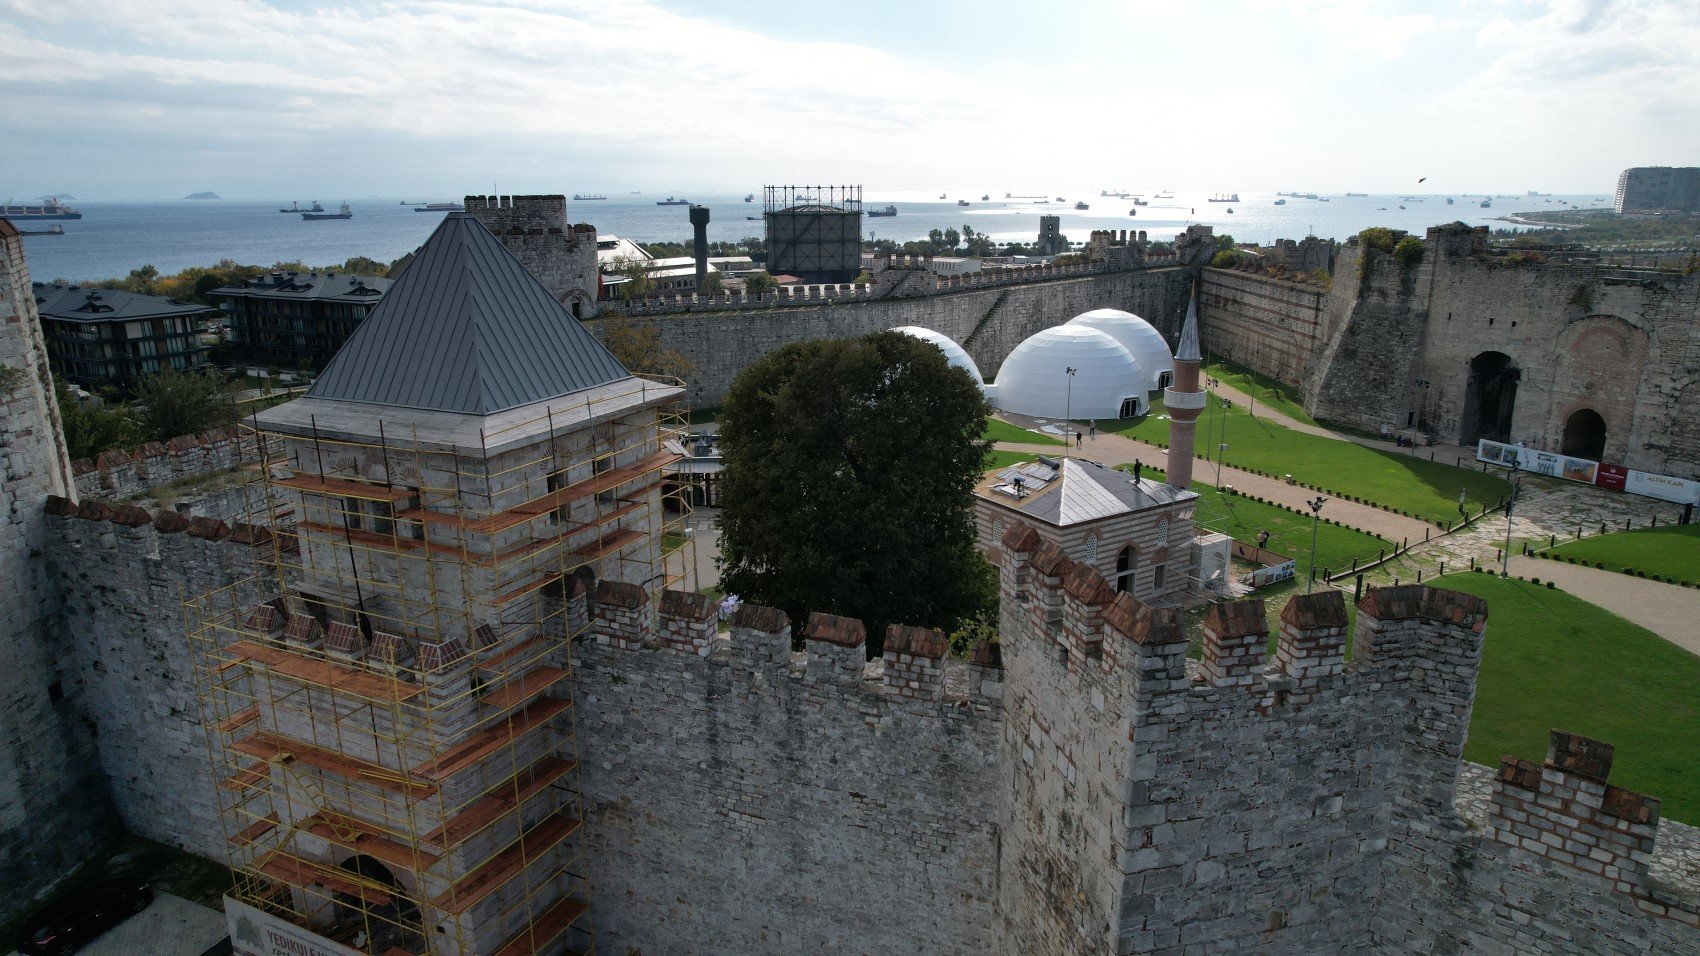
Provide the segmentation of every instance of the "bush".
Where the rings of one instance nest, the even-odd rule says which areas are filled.
[[[1210,266],[1214,268],[1233,268],[1238,264],[1240,256],[1235,252],[1230,250],[1224,250],[1216,253],[1210,262]]]
[[[1425,242],[1413,236],[1407,236],[1399,241],[1393,249],[1394,258],[1403,265],[1409,267],[1413,267],[1420,263],[1424,257],[1426,250]]]
[[[1366,250],[1384,253],[1393,253],[1400,239],[1401,232],[1383,227],[1369,227],[1361,231],[1358,236],[1360,243]]]

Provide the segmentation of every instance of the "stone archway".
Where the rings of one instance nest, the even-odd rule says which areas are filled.
[[[394,947],[409,952],[420,952],[425,941],[419,908],[401,882],[385,864],[372,856],[360,854],[344,859],[337,868],[357,876],[362,885],[383,887],[390,899],[388,903],[363,903],[358,897],[339,891],[332,891],[337,921],[351,928],[356,927],[367,935],[369,952],[384,952]]]
[[[1567,456],[1603,462],[1607,431],[1606,421],[1598,412],[1590,408],[1581,408],[1572,413],[1566,421],[1560,452]]]
[[[1516,368],[1511,357],[1502,352],[1488,351],[1477,354],[1471,361],[1466,387],[1463,438],[1468,445],[1482,439],[1505,442],[1510,441],[1516,394],[1522,371]]]

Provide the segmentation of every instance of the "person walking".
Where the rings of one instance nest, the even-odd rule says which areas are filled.
[[[1091,420],[1089,423],[1088,435],[1095,441],[1096,435],[1096,425],[1095,420]]]
[[[1077,448],[1083,448],[1083,437],[1081,432],[1077,430],[1075,433],[1076,445]]]
[[[1265,529],[1259,531],[1257,536],[1258,548],[1261,550],[1266,549],[1267,542],[1270,536],[1268,531]]]

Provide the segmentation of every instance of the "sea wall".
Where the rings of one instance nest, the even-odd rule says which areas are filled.
[[[999,786],[997,751],[1002,694],[995,665],[956,663],[947,694],[943,637],[935,632],[892,629],[882,661],[866,666],[861,622],[815,614],[803,630],[805,651],[792,654],[792,625],[780,611],[744,605],[733,617],[729,634],[714,634],[714,603],[701,595],[665,594],[659,631],[647,632],[619,625],[606,585],[598,589],[597,639],[576,649],[576,680],[595,928],[599,947],[622,953],[985,952],[992,944],[999,858],[990,796]]]
[[[719,404],[737,373],[753,360],[786,344],[814,339],[855,337],[890,328],[918,325],[945,334],[965,347],[989,381],[1013,347],[1037,331],[1062,324],[1079,313],[1096,308],[1120,308],[1142,316],[1172,341],[1177,337],[1190,289],[1191,270],[1177,267],[1116,272],[1092,272],[1065,278],[1005,285],[963,283],[933,294],[911,298],[820,302],[779,308],[708,310],[634,316],[616,320],[654,325],[664,346],[681,354],[694,368],[686,377],[692,402],[702,408]],[[585,323],[598,336],[612,315]]]

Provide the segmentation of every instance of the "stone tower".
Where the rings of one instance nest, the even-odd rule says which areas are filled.
[[[77,702],[75,668],[60,640],[58,589],[48,579],[47,563],[41,560],[45,530],[44,503],[50,494],[70,498],[75,492],[20,233],[8,222],[0,219],[0,456],[6,468],[0,487],[0,662],[0,834],[0,884],[10,890],[0,902],[0,920],[7,918],[6,904],[20,902],[66,873],[111,832],[105,780]]]
[[[1197,323],[1196,294],[1189,304],[1175,358],[1174,383],[1165,390],[1165,405],[1171,417],[1170,444],[1167,455],[1167,484],[1184,489],[1190,486],[1193,464],[1195,423],[1207,401],[1207,395],[1199,385],[1202,360]]]
[[[465,209],[479,220],[575,318],[587,319],[597,315],[600,279],[597,255],[597,234],[593,224],[569,224],[565,195],[464,196]]]

